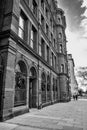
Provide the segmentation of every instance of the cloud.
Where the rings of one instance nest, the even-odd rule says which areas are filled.
[[[80,27],[84,28],[83,29],[83,37],[86,38],[87,38],[87,0],[83,0],[81,7],[81,8],[85,8],[85,10],[83,14],[80,16],[83,18],[80,24]]]
[[[87,0],[82,1],[84,0],[58,0],[59,4],[59,6],[65,10],[65,14],[67,17],[67,22],[69,29],[73,32],[79,31],[79,34],[81,32],[82,33],[84,29],[82,25],[81,27],[81,23],[82,21],[85,17],[87,12],[86,11],[86,4],[87,2],[84,1],[87,1]]]
[[[63,10],[65,10],[66,21],[67,25],[66,31],[67,41],[68,39],[67,47],[68,53],[71,53],[73,58],[74,58],[75,66],[78,67],[83,66],[87,66],[87,0],[58,0],[59,4],[60,9],[61,8],[63,8]]]

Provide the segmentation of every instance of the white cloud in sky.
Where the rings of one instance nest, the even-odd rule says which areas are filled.
[[[82,6],[80,7],[87,7],[87,0],[83,0]]]
[[[80,38],[79,33],[77,32],[73,32],[69,31],[68,27],[66,30],[66,33],[68,42],[67,43],[67,47],[68,53],[71,53],[74,59],[75,65],[76,67],[83,66],[87,66],[87,59],[86,61],[87,57],[87,39],[83,38]]]
[[[71,33],[71,31],[67,26],[66,33],[68,42],[67,45],[68,53],[71,53],[74,59],[74,60],[76,67],[83,66],[87,66],[87,0],[83,0],[83,2],[81,6],[81,8],[85,8],[84,7],[86,8],[85,12],[80,16],[85,18],[83,19],[82,20],[80,24],[81,29],[82,27],[82,32],[81,34],[78,30],[74,32],[72,31]]]
[[[64,12],[65,12],[66,20],[67,27],[66,30],[67,43],[67,47],[68,53],[71,53],[73,58],[74,58],[75,66],[77,67],[84,66],[82,67],[87,66],[87,0],[58,0],[59,6],[59,7],[63,8]]]
[[[85,12],[80,16],[84,17],[84,18],[81,22],[80,26],[83,27],[84,31],[83,37],[86,37],[87,39],[87,0],[83,0],[83,2],[81,8],[85,8],[84,7],[86,8]]]

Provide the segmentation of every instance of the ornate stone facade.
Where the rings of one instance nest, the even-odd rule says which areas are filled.
[[[62,101],[67,101],[69,96],[68,87],[68,65],[67,61],[66,40],[66,36],[65,34],[66,22],[63,9],[58,8],[57,4],[55,0],[1,0],[0,7],[0,94],[0,119],[3,120],[13,117],[13,116],[27,112],[34,107],[39,109],[50,104]]]

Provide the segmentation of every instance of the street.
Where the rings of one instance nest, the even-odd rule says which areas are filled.
[[[1,122],[0,125],[0,130],[87,130],[87,99],[80,99],[77,101],[73,101],[65,103],[59,103],[49,106],[43,108],[39,110],[35,109],[30,110],[30,112],[20,116],[18,116],[4,122]]]

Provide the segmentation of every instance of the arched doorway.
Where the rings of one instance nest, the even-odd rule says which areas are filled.
[[[42,95],[42,103],[46,103],[46,77],[44,72],[43,71],[41,78],[41,83]]]
[[[3,68],[4,70],[3,65],[3,60],[1,56],[0,57],[0,120],[2,120],[2,116],[3,104],[3,94],[2,96],[3,92],[2,93],[3,90]]]
[[[36,108],[37,107],[36,103],[37,99],[37,75],[36,70],[33,66],[30,70],[29,84],[29,108]]]
[[[17,65],[16,64],[15,77],[15,93],[14,104],[15,108],[17,106],[26,105],[26,102],[27,98],[26,100],[27,95],[26,97],[27,85],[27,68],[24,62],[23,61],[19,61]]]

